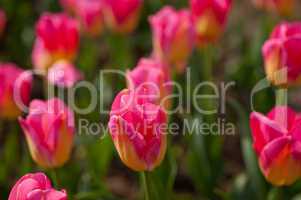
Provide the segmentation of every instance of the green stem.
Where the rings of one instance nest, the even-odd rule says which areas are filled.
[[[287,105],[288,101],[287,94],[288,96],[288,90],[283,88],[278,88],[280,89],[276,89],[276,105]]]
[[[148,173],[146,172],[141,172],[142,181],[144,192],[145,200],[150,200],[150,197],[149,188],[150,190],[149,183],[150,185],[149,180]]]
[[[50,173],[51,175],[51,176],[54,186],[59,187],[59,183],[58,176],[56,170],[57,169],[51,169]]]
[[[283,189],[279,187],[273,187],[269,192],[267,199],[268,200],[278,200],[285,199],[283,195]]]
[[[266,199],[266,189],[263,178],[260,174],[260,171],[258,167],[257,160],[256,156],[253,150],[249,125],[249,121],[247,112],[244,107],[243,105],[242,105],[236,100],[232,98],[229,98],[227,102],[237,113],[239,128],[241,133],[240,136],[240,140],[244,162],[245,163],[247,172],[250,178],[252,188],[257,200],[258,199],[261,200]]]
[[[203,82],[210,82],[214,81],[212,69],[213,71],[213,47],[209,46],[206,48],[202,49],[202,51],[200,51],[200,56],[203,60],[202,64],[200,67],[200,81]],[[208,99],[202,99],[201,98],[200,103],[202,110],[208,112],[210,109],[210,111],[214,109],[214,100],[210,99],[206,98]],[[213,90],[212,89],[209,85],[205,85],[202,89],[202,95],[208,95],[213,94]],[[203,116],[205,123],[209,123],[213,122],[214,118],[214,115],[210,114],[211,115],[206,114]]]

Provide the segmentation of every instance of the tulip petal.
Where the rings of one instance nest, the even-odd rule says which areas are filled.
[[[273,121],[261,114],[256,112],[252,112],[250,118],[250,124],[252,132],[253,140],[253,145],[257,154],[259,155],[264,147],[268,143],[276,138],[283,136],[286,132],[286,131],[275,122]]]
[[[295,159],[291,154],[291,139],[288,137],[283,137],[274,140],[265,147],[262,152],[260,156],[260,165],[263,172],[268,181],[275,185],[279,186],[284,185],[289,185],[293,183],[300,178],[301,172],[301,162]]]
[[[73,65],[65,61],[58,61],[49,69],[48,74],[48,81],[51,83],[60,87],[71,87],[75,85],[76,83],[77,82],[82,79],[83,76],[82,75],[80,71],[76,69]]]
[[[297,37],[290,38],[285,41],[283,45],[284,47],[286,59],[286,66],[288,69],[288,75],[289,79],[295,80],[298,78],[299,78],[301,71],[301,59],[300,55],[301,49],[301,36],[296,38]]]
[[[267,115],[267,117],[274,121],[279,125],[283,127],[283,129],[285,129],[289,131],[292,127],[295,121],[296,116],[296,112],[294,110],[287,106],[275,106]]]

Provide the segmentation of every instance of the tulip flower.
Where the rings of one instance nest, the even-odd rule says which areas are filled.
[[[0,36],[2,34],[4,30],[6,25],[6,20],[7,22],[6,18],[6,15],[4,11],[0,9]]]
[[[61,61],[57,61],[53,66],[52,65],[48,72],[48,81],[53,84],[62,87],[72,87],[77,82],[83,78],[83,75],[77,70],[75,66],[67,61],[63,60],[59,60]]]
[[[114,32],[118,33],[122,33],[124,34],[132,32],[136,27],[139,19],[140,17],[140,12],[142,5],[142,0],[103,0],[105,1],[105,5],[104,9],[105,19],[107,24]]]
[[[99,35],[102,31],[104,26],[103,11],[103,5],[102,0],[78,0],[76,8],[76,12],[78,16],[82,26],[83,31],[89,35],[94,36],[95,36]]]
[[[179,11],[177,11],[170,6],[166,6],[157,13],[149,18],[150,23],[152,28],[153,36],[153,40],[154,56],[171,64],[176,66],[178,72],[183,72],[185,68],[186,63],[192,51],[194,42],[194,30],[192,24],[191,16],[189,11],[184,9]]]
[[[252,132],[253,142],[253,146],[259,158],[260,167],[266,179],[271,183],[277,186],[291,185],[301,177],[301,137],[300,133],[301,131],[301,121],[300,114],[295,112],[291,108],[284,106],[278,106],[266,115],[256,112],[252,112],[250,118],[250,125]]]
[[[262,49],[262,53],[264,58],[264,64],[267,77],[274,85],[279,86],[300,85],[301,81],[301,56],[300,58],[301,50],[301,23],[297,22],[292,23],[283,23],[275,27],[275,28],[270,37],[264,44]]]
[[[194,25],[195,30],[197,39],[197,44],[202,47],[208,43],[216,42],[219,38],[223,32],[226,24],[231,5],[231,0],[190,0],[190,5],[192,18]]]
[[[160,61],[156,59],[148,58],[144,58],[139,61],[137,66],[131,71],[127,72],[128,88],[135,90],[148,90],[149,100],[155,104],[159,104],[163,106],[167,110],[170,105],[170,101],[164,101],[164,97],[168,96],[172,91],[171,83],[169,85],[170,77],[167,67]]]
[[[27,106],[29,102],[30,98],[32,82],[32,75],[18,67],[14,64],[10,63],[0,63],[0,117],[6,119],[16,119],[22,112],[22,105]]]
[[[32,54],[33,63],[36,68],[41,69],[48,69],[52,64],[58,60],[63,59],[71,61],[75,58],[78,49],[79,43],[79,31],[78,24],[76,20],[69,17],[65,14],[53,14],[47,13],[42,15],[42,16],[37,23],[36,28],[36,34],[37,36]]]
[[[167,118],[165,113],[160,106],[150,103],[145,97],[146,93],[139,92],[139,93],[132,90],[125,89],[117,95],[113,103],[110,115],[109,127],[112,138],[119,155],[124,164],[133,170],[138,171],[150,171],[157,167],[163,160],[166,150],[166,136],[164,126],[166,123]]]
[[[69,158],[71,152],[73,141],[74,134],[75,130],[74,125],[74,118],[73,113],[60,99],[54,98],[47,101],[34,100],[30,103],[29,114],[26,119],[19,118],[19,121],[25,135],[29,148],[32,157],[35,162],[42,167],[47,168],[54,168],[62,166]]]
[[[53,188],[50,181],[46,175],[42,173],[31,173],[25,175],[19,179],[12,189],[8,198],[8,200],[62,200],[67,200],[67,194],[65,190],[58,191]]]
[[[281,15],[288,16],[292,14],[295,6],[295,0],[253,0],[254,4],[259,8],[274,12],[275,12]]]

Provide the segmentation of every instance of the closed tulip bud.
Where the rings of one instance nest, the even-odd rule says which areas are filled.
[[[29,102],[30,98],[31,91],[32,85],[32,77],[30,73],[26,72],[14,64],[10,63],[0,63],[0,117],[6,119],[17,119],[17,117],[21,115],[22,111],[21,112],[22,105],[27,106]]]
[[[122,33],[124,34],[132,32],[136,27],[138,23],[140,16],[140,12],[142,5],[143,1],[141,0],[105,0],[105,10],[104,8],[105,19],[107,24],[111,30],[117,33]]]
[[[84,32],[91,36],[98,36],[102,31],[104,27],[103,5],[102,0],[78,0],[76,12],[78,16],[81,23],[81,26]]]
[[[259,8],[267,10],[273,12],[275,12],[281,15],[287,16],[292,15],[294,7],[295,7],[295,0],[253,0],[254,4]]]
[[[153,34],[153,38],[154,56],[171,64],[172,65],[176,66],[178,72],[183,72],[185,68],[186,63],[192,51],[194,42],[194,32],[190,12],[187,10],[183,10],[177,11],[170,6],[166,6],[156,14],[149,18],[151,25]]]
[[[266,116],[260,113],[253,112],[250,117],[250,125],[252,132],[253,142],[253,146],[259,158],[259,162],[261,170],[268,181],[274,185],[278,186],[291,185],[301,177],[301,137],[300,133],[301,129],[301,121],[300,114],[294,112],[290,107],[279,106],[270,111]]]
[[[191,12],[197,39],[197,43],[199,46],[203,46],[209,43],[216,42],[220,37],[224,30],[227,20],[231,5],[231,0],[190,0],[190,4]]]
[[[6,15],[4,11],[0,9],[0,37],[1,35],[4,31],[6,24],[7,18],[6,20]]]
[[[53,188],[50,181],[46,175],[42,173],[37,173],[31,174],[31,173],[25,175],[19,179],[12,189],[8,198],[8,200],[67,200],[67,194],[65,190],[58,191]]]
[[[62,87],[71,87],[73,86],[79,81],[83,78],[83,76],[79,70],[72,64],[70,62],[63,60],[59,60],[61,61],[57,61],[53,66],[52,65],[48,72],[48,81],[53,84]]]
[[[128,88],[135,90],[147,90],[149,95],[149,100],[153,103],[162,105],[167,111],[170,105],[170,101],[163,99],[172,93],[172,88],[170,83],[170,76],[167,72],[167,66],[159,60],[152,58],[144,58],[139,61],[137,66],[131,71],[127,73]]]
[[[76,20],[71,18],[64,14],[53,14],[47,13],[42,15],[42,16],[37,23],[36,28],[36,33],[37,37],[34,46],[33,50],[32,55],[33,62],[35,67],[39,69],[45,69],[49,68],[52,64],[58,60],[63,59],[72,61],[76,56],[79,44],[79,29],[78,24]]]
[[[272,33],[270,37],[264,44],[262,49],[262,53],[264,58],[264,64],[266,73],[268,80],[272,82],[275,86],[281,86],[300,85],[301,81],[301,56],[300,58],[301,50],[301,23],[284,23],[277,26]]]
[[[62,166],[69,158],[71,151],[73,143],[73,139],[75,130],[74,125],[74,119],[73,112],[60,100],[56,98],[46,101],[34,100],[30,103],[29,114],[26,119],[19,118],[19,121],[25,135],[29,148],[32,157],[35,162],[42,167],[47,168],[54,168]]]
[[[116,97],[113,103],[110,115],[109,127],[112,138],[119,155],[124,164],[133,170],[138,171],[150,171],[157,167],[163,160],[166,150],[166,128],[163,127],[166,123],[167,118],[165,113],[160,106],[150,103],[148,101],[144,94],[140,92],[138,93],[127,89],[120,92]]]

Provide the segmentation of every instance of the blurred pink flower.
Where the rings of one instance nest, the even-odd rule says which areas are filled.
[[[59,191],[55,190],[51,185],[50,181],[45,174],[41,173],[35,173],[33,174],[29,173],[20,178],[17,182],[12,189],[8,198],[8,200],[62,200],[67,200],[67,194],[65,190]]]
[[[140,11],[142,6],[143,0],[104,0],[105,2],[105,10],[104,8],[105,19],[107,24],[114,32],[121,33],[129,33],[133,31],[136,27],[140,17]]]
[[[254,4],[259,8],[274,12],[275,12],[281,15],[285,15],[287,16],[292,15],[295,5],[295,0],[253,0]]]
[[[162,126],[166,125],[167,119],[165,112],[161,108],[160,106],[150,103],[144,98],[142,93],[138,93],[127,89],[120,92],[116,97],[112,105],[110,116],[109,127],[112,138],[119,155],[124,164],[133,170],[138,171],[150,171],[159,166],[163,159],[166,151],[166,129]]]
[[[7,21],[5,11],[1,9],[0,10],[0,37],[1,35],[4,31],[6,24]]]
[[[73,86],[79,81],[83,78],[83,76],[79,70],[72,64],[67,61],[63,60],[59,60],[61,61],[57,61],[53,66],[52,65],[48,72],[48,81],[53,84],[62,87],[71,87]]]
[[[163,99],[167,96],[172,93],[172,87],[170,83],[169,84],[170,79],[170,75],[167,71],[167,67],[160,61],[156,59],[152,58],[141,58],[137,66],[131,71],[127,72],[128,89],[137,90],[147,90],[149,95],[149,100],[155,104],[159,104],[163,106],[167,111],[170,105],[170,101]]]
[[[103,1],[101,0],[77,0],[77,6],[76,10],[77,16],[78,16],[82,26],[83,31],[89,35],[94,36],[98,36],[103,30],[104,26],[103,5]]]
[[[8,119],[15,119],[22,114],[21,108],[19,108],[19,105],[24,105],[24,106],[28,105],[30,99],[32,84],[32,75],[28,72],[26,72],[14,64],[10,63],[0,63],[0,117]]]
[[[166,6],[157,13],[149,18],[151,24],[153,35],[153,40],[154,56],[171,64],[176,66],[178,72],[183,72],[185,68],[187,60],[192,52],[194,41],[194,36],[195,36],[191,18],[189,10],[183,10],[177,11],[170,6]]]
[[[53,168],[62,166],[69,158],[71,151],[73,143],[74,132],[75,132],[73,112],[59,99],[55,98],[46,101],[34,100],[30,103],[29,114],[26,119],[19,118],[20,124],[24,132],[30,151],[32,157],[35,162],[42,167],[47,168]]]
[[[74,19],[69,17],[65,14],[56,14],[44,13],[40,18],[36,25],[36,34],[37,36],[32,54],[33,63],[36,68],[43,69],[47,69],[55,62],[60,59],[64,59],[72,61],[76,56],[79,44],[79,31],[78,22]]]
[[[296,22],[294,23],[283,23],[275,27],[270,37],[264,44],[262,49],[262,53],[264,58],[265,70],[268,78],[273,84],[278,85],[285,85],[283,86],[292,85],[300,85],[301,83],[301,27],[301,23]]]
[[[191,12],[195,30],[197,37],[197,42],[198,46],[203,46],[209,43],[216,42],[224,31],[225,26],[231,6],[231,0],[190,0],[190,4]]]
[[[253,142],[253,146],[259,158],[260,167],[264,175],[269,182],[277,186],[290,185],[292,184],[301,177],[301,119],[299,114],[294,112],[290,107],[279,106],[270,111],[266,116],[260,113],[252,112],[250,118],[250,125],[252,132]]]

